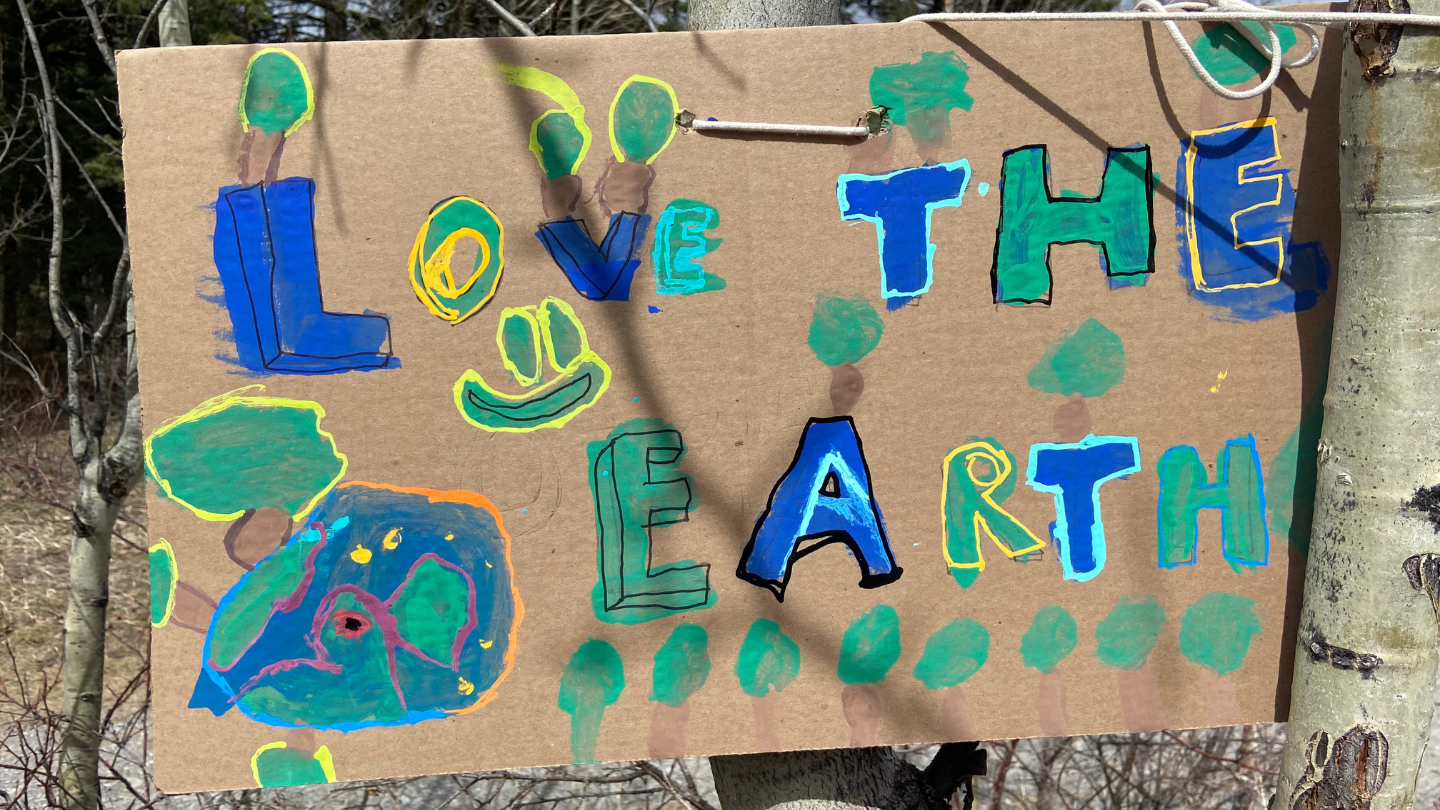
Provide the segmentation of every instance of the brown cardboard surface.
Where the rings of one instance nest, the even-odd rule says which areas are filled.
[[[146,435],[212,397],[260,383],[266,396],[315,401],[348,464],[344,480],[482,493],[503,513],[523,612],[513,669],[479,710],[400,726],[318,732],[341,780],[572,762],[571,717],[556,704],[563,666],[587,638],[606,640],[624,661],[625,691],[604,712],[595,755],[609,761],[649,755],[653,656],[679,622],[699,623],[709,634],[710,677],[690,698],[682,751],[692,755],[848,745],[865,700],[879,725],[858,741],[902,744],[955,737],[951,697],[911,675],[930,635],[953,620],[969,616],[990,630],[988,662],[961,686],[969,733],[979,739],[1128,730],[1122,696],[1154,688],[1168,728],[1284,719],[1303,558],[1271,527],[1268,564],[1240,573],[1222,557],[1220,511],[1200,510],[1197,564],[1163,569],[1157,562],[1157,460],[1169,447],[1193,445],[1211,476],[1226,441],[1252,435],[1266,475],[1324,376],[1319,342],[1332,302],[1260,320],[1237,320],[1189,292],[1179,270],[1176,171],[1183,138],[1227,123],[1274,117],[1283,167],[1297,190],[1291,243],[1319,242],[1332,264],[1338,256],[1335,87],[1340,43],[1332,33],[1317,64],[1284,75],[1274,91],[1248,103],[1220,101],[1195,80],[1158,25],[1019,23],[948,27],[916,24],[694,34],[288,45],[314,82],[315,116],[286,140],[279,176],[313,177],[316,254],[327,311],[385,313],[399,368],[320,375],[251,375],[222,357],[236,353],[212,253],[217,189],[234,183],[243,134],[235,114],[240,82],[256,46],[129,51],[119,57],[125,164]],[[719,210],[722,244],[701,262],[728,286],[691,296],[657,295],[648,237],[626,302],[584,301],[532,234],[541,220],[540,171],[526,146],[531,120],[554,105],[499,78],[498,63],[528,65],[561,76],[583,101],[595,140],[580,171],[588,198],[610,154],[606,112],[618,86],[635,73],[668,81],[685,109],[728,120],[850,124],[869,104],[873,68],[917,61],[923,52],[952,52],[968,66],[970,110],[952,109],[939,161],[968,160],[973,173],[961,205],[933,211],[934,284],[916,303],[888,312],[880,295],[875,225],[840,219],[835,184],[844,172],[882,173],[923,163],[907,127],[895,127],[892,151],[875,161],[840,143],[679,133],[655,162],[649,214],[678,198],[701,200]],[[1107,560],[1093,580],[1066,580],[1052,541],[1035,560],[1012,562],[986,541],[986,569],[968,589],[956,585],[942,555],[942,459],[972,437],[995,437],[1013,456],[1018,486],[1003,507],[1042,537],[1056,514],[1054,497],[1024,484],[1030,445],[1058,441],[1056,412],[1067,399],[1030,388],[1026,375],[1061,334],[1094,317],[1123,339],[1124,382],[1085,403],[1093,434],[1138,438],[1141,471],[1100,489]],[[831,372],[806,345],[818,294],[864,295],[885,323],[879,345],[858,363],[865,389],[851,412],[901,578],[880,588],[860,589],[856,559],[836,544],[798,561],[783,600],[735,575],[738,560],[810,417],[831,417]],[[1052,189],[1096,195],[1108,147],[1148,144],[1154,172],[1155,270],[1143,287],[1110,289],[1090,244],[1052,247],[1052,305],[996,306],[991,285],[1004,150],[1047,145]],[[652,530],[654,562],[708,561],[715,605],[638,624],[602,623],[591,609],[598,537],[586,447],[635,417],[660,417],[682,433],[697,501],[686,522]],[[570,303],[614,378],[599,401],[561,427],[525,433],[487,433],[460,418],[451,389],[468,368],[514,393],[495,347],[501,309],[538,304],[548,295]],[[242,715],[186,708],[201,668],[204,636],[170,623],[152,634],[157,784],[171,792],[252,787],[251,755],[292,732]],[[431,206],[456,194],[482,199],[505,224],[504,269],[495,298],[458,326],[433,316],[412,291],[406,258]],[[223,548],[229,522],[203,520],[148,484],[150,535],[172,544],[181,580],[217,600],[245,574]],[[1239,669],[1221,677],[1183,656],[1178,638],[1185,608],[1212,591],[1252,598],[1261,627]],[[882,602],[899,614],[902,652],[884,679],[859,698],[836,677],[843,634],[854,619]],[[1095,629],[1119,598],[1155,596],[1168,618],[1143,670],[1123,673],[1097,659]],[[762,702],[741,691],[734,664],[747,630],[758,617],[774,620],[802,651],[798,678]],[[1021,662],[1020,641],[1038,609],[1062,605],[1078,625],[1078,647],[1047,676]],[[607,226],[593,198],[579,207],[595,235]],[[1037,707],[1065,703],[1059,730]]]

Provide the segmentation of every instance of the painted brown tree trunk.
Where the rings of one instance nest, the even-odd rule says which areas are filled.
[[[666,759],[679,758],[685,756],[686,730],[690,715],[690,705],[687,700],[676,707],[657,701],[652,703],[652,716],[648,742],[648,755],[653,759]]]
[[[1162,730],[1169,727],[1155,666],[1147,664],[1135,670],[1116,670],[1117,690],[1127,729],[1132,732],[1149,732]]]
[[[1040,725],[1041,735],[1051,737],[1059,737],[1068,736],[1069,732],[1066,688],[1063,675],[1058,671],[1041,674],[1035,705]]]
[[[778,731],[777,706],[778,692],[772,692],[764,697],[751,697],[751,703],[756,732],[757,742],[759,749],[767,751],[776,751],[781,750],[782,746]]]
[[[940,709],[943,729],[946,739],[950,741],[972,741],[976,739],[965,694],[962,686],[943,688],[940,698]]]
[[[842,710],[851,731],[850,746],[858,748],[876,746],[879,742],[879,727],[882,711],[879,696],[874,685],[868,684],[846,685],[842,691]]]

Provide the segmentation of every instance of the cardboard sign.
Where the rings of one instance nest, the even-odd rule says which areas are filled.
[[[153,539],[156,782],[171,792],[647,757],[1188,727],[1283,718],[1311,499],[1333,263],[1338,255],[1335,99],[1339,42],[1254,102],[1221,102],[1193,78],[1164,35],[1146,25],[1008,23],[951,27],[914,24],[700,34],[196,48],[126,52],[119,60]],[[710,135],[676,129],[679,110],[724,120],[850,125],[871,106],[888,107],[889,130],[865,141]],[[1232,31],[1195,29],[1202,55],[1225,82],[1253,80],[1255,56]]]

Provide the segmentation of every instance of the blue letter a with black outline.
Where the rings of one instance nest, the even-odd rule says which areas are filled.
[[[805,427],[793,461],[773,489],[766,508],[757,521],[754,532],[741,557],[736,576],[773,592],[782,603],[793,565],[799,559],[830,543],[843,543],[853,553],[861,569],[860,588],[876,588],[899,579],[903,570],[896,565],[873,492],[861,444],[851,417],[811,418]]]

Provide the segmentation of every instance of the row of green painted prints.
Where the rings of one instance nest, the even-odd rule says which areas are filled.
[[[145,443],[147,470],[161,494],[207,520],[230,522],[225,549],[245,573],[216,604],[187,584],[169,542],[151,548],[152,622],[205,632],[203,665],[189,705],[219,715],[233,709],[271,726],[343,731],[414,723],[478,709],[492,698],[513,665],[522,610],[500,512],[481,494],[344,480],[347,460],[323,425],[320,403],[269,397],[253,386],[211,399],[154,430]],[[396,369],[387,316],[324,311],[313,233],[314,181],[274,176],[219,189],[214,256],[233,330],[236,363],[252,374],[329,374]],[[1222,320],[1256,320],[1313,307],[1326,288],[1328,268],[1317,244],[1290,244],[1294,192],[1279,159],[1274,119],[1258,119],[1191,134],[1177,167],[1181,274],[1195,299]],[[895,127],[907,127],[925,164],[882,175],[844,174],[836,185],[840,218],[875,224],[884,315],[861,294],[820,294],[808,339],[815,356],[842,377],[880,342],[885,324],[933,283],[930,211],[959,204],[972,183],[969,162],[928,159],[946,139],[951,110],[970,110],[966,64],[949,51],[874,69],[869,90]],[[580,299],[627,301],[652,223],[645,202],[657,159],[674,137],[679,103],[669,83],[641,75],[623,82],[608,110],[607,192],[600,193],[609,228],[598,243],[572,214],[579,196],[578,172],[593,143],[582,102],[563,79],[535,68],[501,66],[498,77],[554,103],[532,123],[529,146],[544,177],[547,218],[535,233]],[[970,587],[985,568],[982,545],[1021,560],[1054,543],[1067,580],[1093,579],[1106,565],[1101,486],[1141,470],[1135,437],[1090,436],[1029,448],[1026,484],[1055,496],[1055,521],[1038,534],[1002,506],[1019,480],[1015,457],[994,438],[973,437],[943,460],[943,561],[960,587]],[[649,531],[686,518],[695,503],[681,431],[655,418],[626,421],[587,450],[598,545],[593,612],[603,622],[629,624],[711,607],[716,597],[708,562],[650,560]],[[1111,287],[1143,287],[1155,264],[1154,173],[1147,145],[1110,149],[1097,198],[1050,190],[1044,145],[1005,152],[992,283],[998,304],[1049,305],[1048,246],[1084,240],[1097,245]],[[846,545],[860,568],[860,587],[879,588],[900,577],[852,418],[810,419],[737,565],[737,576],[783,599],[796,559],[828,542]],[[1264,474],[1253,436],[1236,437],[1221,450],[1213,482],[1194,447],[1172,447],[1159,459],[1158,566],[1194,564],[1199,509],[1221,510],[1223,555],[1237,571],[1269,564],[1270,536],[1304,535],[1292,517],[1307,515],[1297,430]],[[612,370],[592,349],[574,305],[553,297],[499,312],[496,344],[515,386],[468,371],[453,386],[458,417],[487,432],[559,430],[606,394]],[[503,273],[503,226],[493,211],[475,197],[439,201],[420,227],[409,262],[414,293],[433,315],[458,324],[487,307]],[[655,218],[649,265],[658,294],[683,298],[726,288],[701,260],[718,247],[719,211],[701,201],[676,199]],[[303,62],[286,50],[270,47],[249,60],[238,105],[248,144],[290,136],[314,113],[314,89]],[[1060,336],[1029,373],[1032,388],[1073,398],[1102,396],[1125,375],[1123,339],[1093,318]],[[571,715],[574,760],[593,760],[603,712],[626,687],[620,657],[609,642],[590,638],[561,669],[557,707]],[[1216,591],[1196,600],[1178,621],[1181,653],[1219,676],[1239,669],[1260,626],[1252,600]],[[1121,599],[1094,631],[1098,660],[1126,672],[1142,667],[1168,619],[1152,595]],[[975,674],[988,660],[990,634],[973,618],[957,618],[930,637],[912,674],[931,690],[953,687]],[[846,684],[878,683],[899,658],[899,616],[883,603],[857,619],[844,637],[837,675]],[[775,623],[761,618],[749,628],[734,668],[745,693],[757,698],[786,688],[801,667],[800,649]],[[682,622],[656,654],[650,699],[676,708],[705,683],[710,667],[705,629]],[[276,742],[255,752],[254,775],[262,786],[335,780],[329,752]],[[1048,673],[1076,647],[1079,629],[1062,607],[1037,612],[1020,650],[1025,665]],[[1237,84],[1258,64],[1244,40],[1219,28],[1197,44],[1213,69]],[[480,245],[474,267],[458,284],[450,263],[466,238]]]

